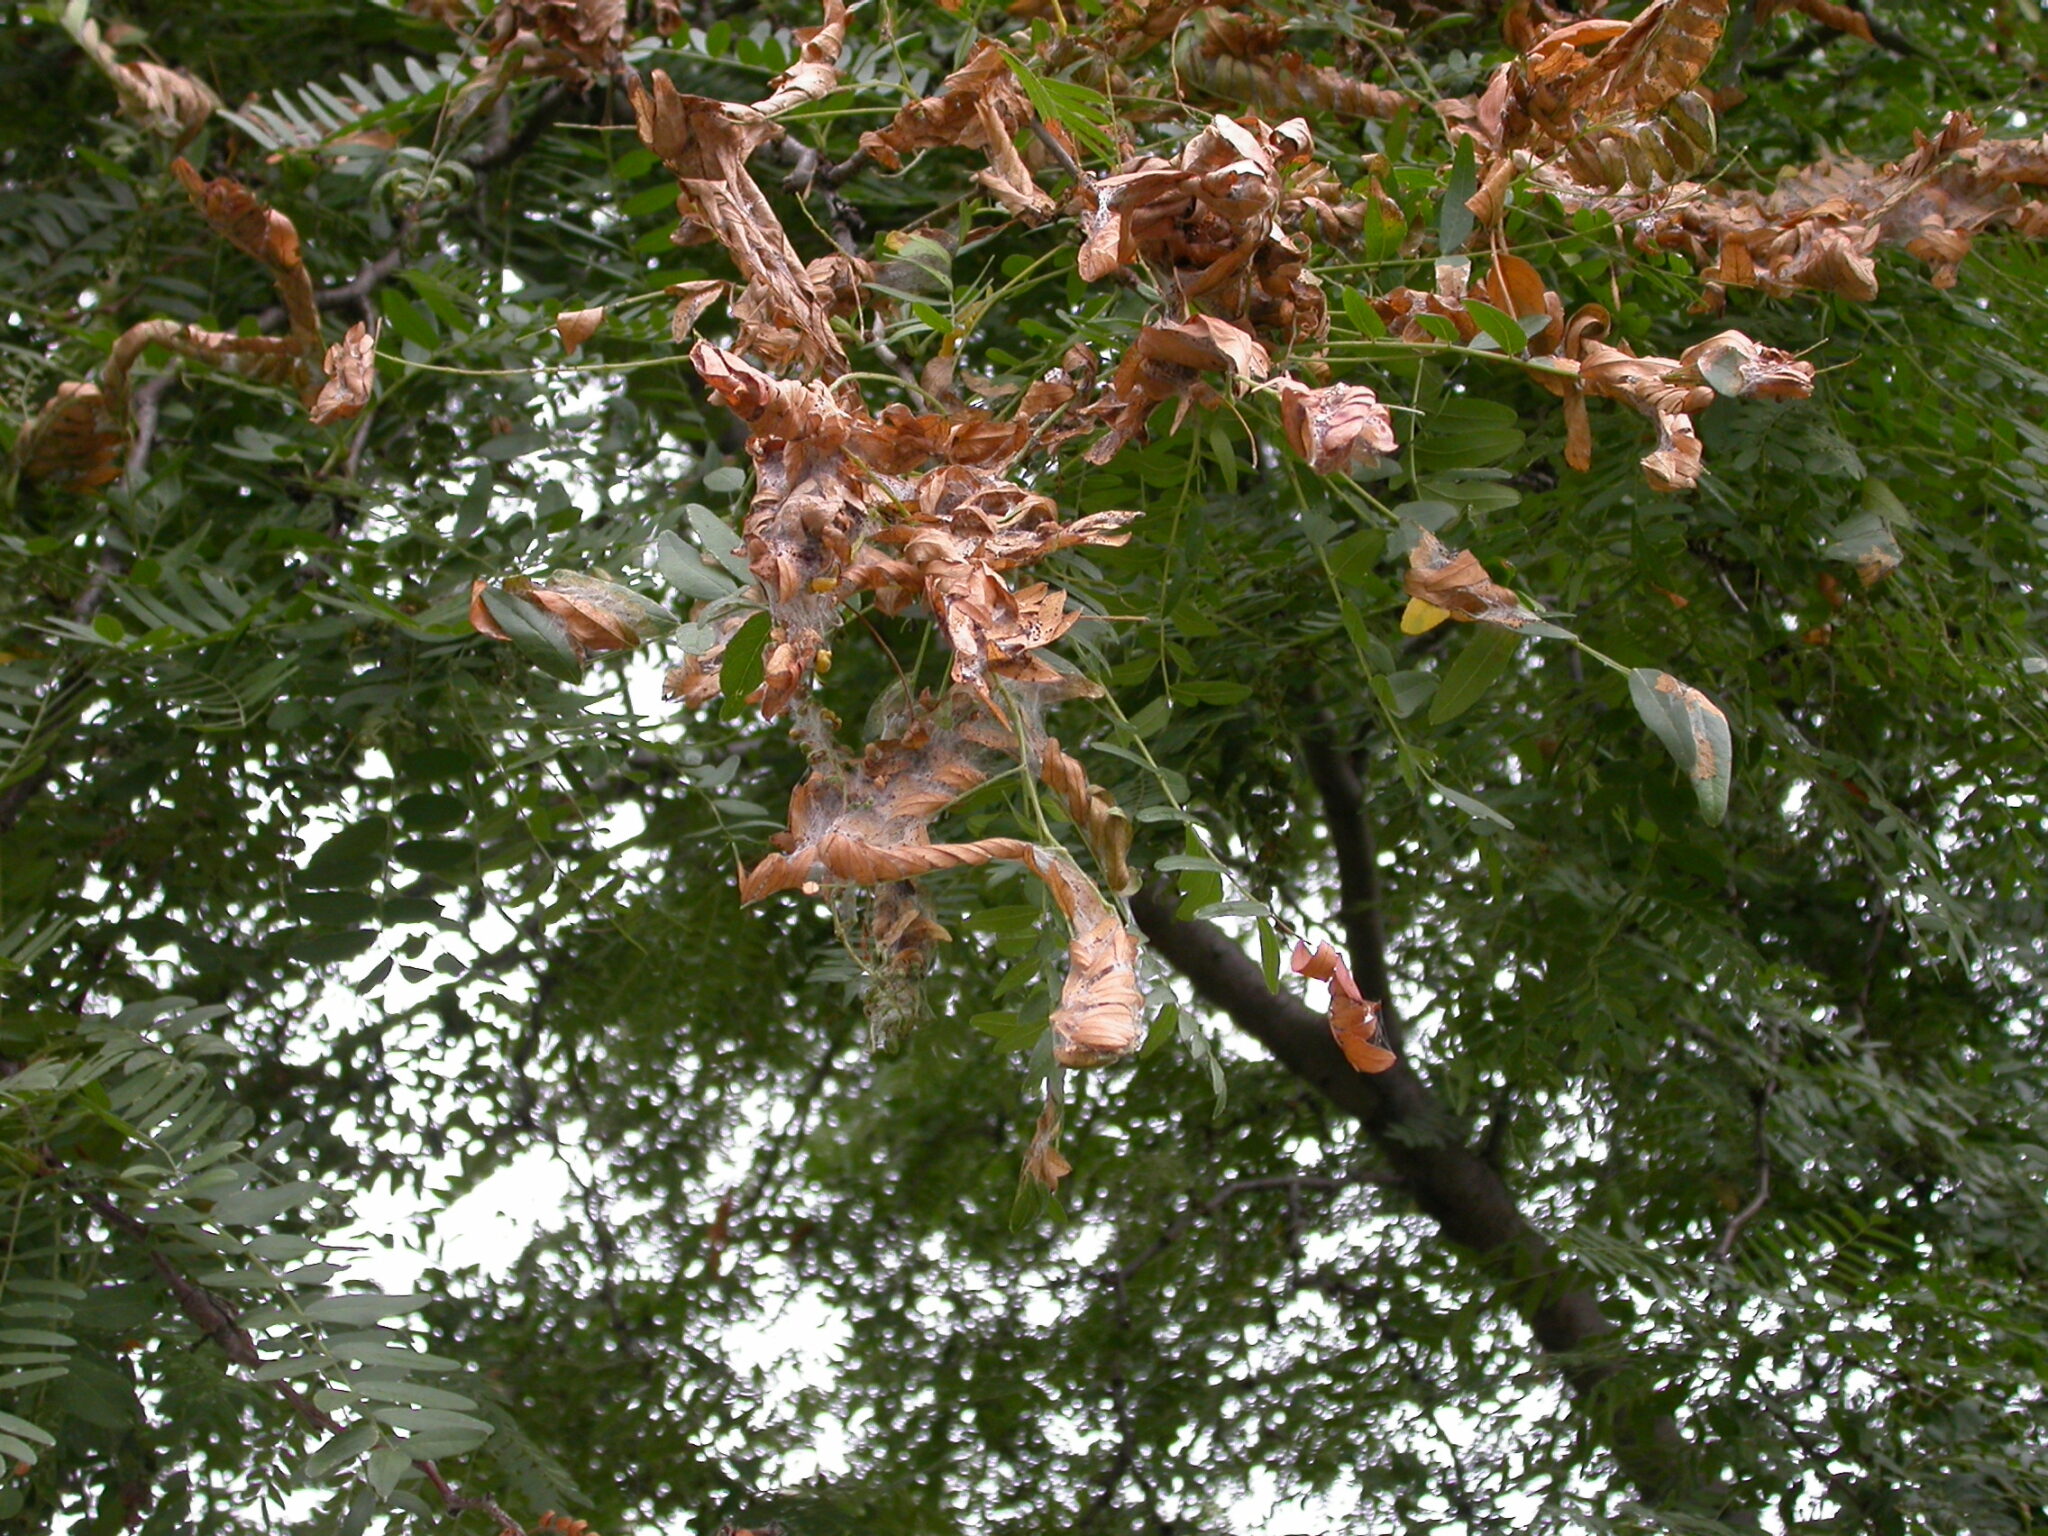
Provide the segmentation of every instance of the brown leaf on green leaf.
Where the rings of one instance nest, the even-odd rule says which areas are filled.
[[[1409,555],[1410,566],[1404,577],[1404,586],[1413,599],[1462,622],[1483,622],[1517,629],[1534,616],[1512,592],[1494,583],[1480,562],[1469,551],[1447,547],[1430,531],[1422,530]]]
[[[666,610],[616,583],[570,571],[555,570],[541,581],[513,577],[496,585],[499,591],[554,616],[564,627],[577,656],[630,649],[673,628],[676,620]],[[468,620],[475,631],[502,641],[510,638],[490,613],[483,596],[489,584],[482,578],[474,579]]]

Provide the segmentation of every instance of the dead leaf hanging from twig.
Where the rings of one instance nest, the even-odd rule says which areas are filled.
[[[343,340],[329,349],[325,361],[326,378],[310,414],[313,424],[323,426],[354,418],[368,403],[375,379],[375,343],[366,326],[359,322],[350,327]]]
[[[1329,983],[1329,1021],[1332,1035],[1348,1063],[1359,1073],[1378,1074],[1389,1070],[1398,1062],[1395,1054],[1386,1047],[1380,1022],[1381,1002],[1364,998],[1340,952],[1326,942],[1311,953],[1304,942],[1297,941],[1291,960],[1293,973]]]
[[[984,39],[962,67],[943,80],[937,93],[902,107],[888,126],[862,134],[859,148],[888,171],[900,169],[905,156],[934,148],[957,147],[981,151],[989,157],[989,169],[975,178],[1008,210],[1038,220],[1052,215],[1055,205],[1037,184],[1015,148],[1014,136],[1033,120],[1034,113],[1000,43]]]
[[[832,744],[821,720],[804,707],[798,728],[812,739],[812,770],[791,796],[788,830],[776,838],[778,848],[741,877],[743,903],[794,888],[816,895],[833,884],[872,885],[998,861],[1019,863],[1043,881],[1071,925],[1068,975],[1052,1019],[1056,1059],[1068,1066],[1103,1065],[1125,1058],[1141,1043],[1143,1002],[1136,980],[1136,941],[1068,854],[1014,838],[985,838],[963,843],[931,843],[930,823],[942,810],[988,778],[969,735],[983,708],[971,694],[957,690],[942,703],[921,699],[894,728],[895,734],[870,743],[859,760],[850,760]],[[982,742],[992,738],[986,728],[975,733]]]
[[[591,308],[558,312],[554,325],[566,355],[573,356],[583,343],[596,333],[606,317],[606,309],[602,306]]]

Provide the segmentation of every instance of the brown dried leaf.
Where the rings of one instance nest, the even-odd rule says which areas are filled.
[[[1327,309],[1317,286],[1304,270],[1301,249],[1280,226],[1281,212],[1320,200],[1312,196],[1289,202],[1282,168],[1306,162],[1314,141],[1300,118],[1276,126],[1218,116],[1170,162],[1145,156],[1077,191],[1084,242],[1078,268],[1085,281],[1097,281],[1141,261],[1185,309],[1198,302],[1213,313],[1292,339],[1314,339],[1327,324]],[[1305,170],[1304,178],[1319,186],[1322,182]]]
[[[1040,746],[1039,778],[1061,798],[1087,843],[1112,893],[1128,896],[1139,884],[1127,861],[1134,829],[1130,818],[1107,792],[1092,783],[1079,761],[1064,751],[1056,738],[1046,737]]]
[[[119,65],[111,77],[124,111],[148,131],[171,141],[181,147],[190,141],[222,105],[207,85],[183,73],[144,60]]]
[[[714,642],[703,651],[686,654],[683,661],[665,674],[663,693],[665,699],[680,702],[689,707],[701,707],[720,695],[721,687],[721,670],[725,650],[732,637],[752,615],[751,611],[742,609],[729,612],[713,625]]]
[[[364,324],[359,322],[351,326],[343,341],[329,348],[325,360],[326,380],[310,413],[313,424],[323,426],[352,418],[368,403],[375,380],[375,341]]]
[[[1142,997],[1135,977],[1136,942],[1067,854],[1009,837],[935,844],[929,840],[931,821],[958,798],[986,780],[988,771],[978,759],[990,744],[1014,738],[991,724],[974,696],[957,689],[945,701],[919,700],[894,727],[896,734],[870,744],[857,761],[837,750],[816,713],[799,712],[799,731],[812,741],[813,769],[791,796],[788,831],[776,838],[778,849],[741,876],[740,891],[743,903],[791,888],[814,894],[835,885],[873,885],[997,861],[1020,863],[1043,880],[1072,926],[1068,976],[1052,1018],[1056,1059],[1068,1066],[1098,1065],[1121,1059],[1137,1048],[1142,1036]]]
[[[117,456],[126,436],[98,385],[85,382],[60,383],[53,397],[25,424],[15,444],[15,455],[25,477],[33,482],[51,482],[55,488],[81,493],[115,481],[122,473]]]
[[[1183,61],[1183,73],[1211,94],[1267,112],[1318,112],[1344,119],[1390,119],[1413,102],[1407,95],[1334,68],[1312,65],[1297,52],[1284,47],[1285,30],[1237,12],[1205,8],[1190,18],[1191,44],[1177,43],[1175,59]]]
[[[1876,170],[1861,160],[1828,158],[1782,175],[1768,196],[1746,191],[1720,194],[1692,188],[1685,196],[1648,202],[1638,197],[1608,198],[1567,182],[1551,184],[1569,207],[1597,206],[1636,226],[1641,243],[1686,251],[1714,286],[1755,286],[1777,297],[1801,290],[1831,292],[1866,303],[1878,293],[1873,251],[1880,245],[1900,246],[1928,263],[1936,286],[1951,287],[1976,235],[1990,228],[2006,228],[2035,237],[2048,233],[2048,219],[2034,214],[2025,189],[2048,183],[2048,134],[2037,140],[1988,141],[1966,113],[1950,113],[1934,138],[1917,135],[1915,150],[1896,164]]]
[[[324,346],[310,279],[302,260],[296,229],[289,218],[266,205],[230,177],[206,180],[181,156],[173,160],[171,169],[211,227],[238,249],[266,265],[285,307],[293,338],[309,365],[319,358]]]
[[[692,362],[714,395],[751,427],[747,449],[755,465],[755,495],[744,526],[745,549],[776,625],[776,645],[768,657],[769,683],[760,703],[764,717],[773,718],[791,703],[845,615],[839,590],[857,542],[868,533],[874,512],[889,502],[888,491],[863,474],[849,452],[855,433],[866,424],[824,386],[776,379],[728,351],[700,340],[691,349]]]
[[[869,1048],[877,1054],[895,1049],[928,1014],[922,980],[936,946],[951,937],[932,915],[928,904],[914,882],[896,881],[876,887],[861,928],[858,952],[865,975],[866,987],[863,1001],[869,1028]]]
[[[1814,388],[1815,370],[1812,364],[1798,360],[1782,350],[1761,345],[1739,331],[1728,330],[1695,345],[1680,355],[1680,364],[1700,377],[1722,396],[1745,399],[1789,400],[1810,398]]]
[[[1698,81],[1716,52],[1728,10],[1728,0],[1654,0],[1599,55],[1592,68],[1575,83],[1571,93],[1574,103],[1604,116],[1650,117]]]
[[[240,250],[276,271],[302,266],[297,233],[290,219],[265,204],[232,178],[205,179],[182,157],[172,160],[172,170],[216,233]]]
[[[1318,473],[1358,474],[1378,465],[1398,448],[1390,412],[1368,387],[1341,384],[1313,390],[1290,377],[1278,381],[1283,429],[1292,448]]]
[[[540,62],[545,71],[582,79],[590,73],[609,74],[618,63],[626,38],[627,0],[513,0],[501,10],[495,52],[505,49],[514,38],[526,32],[544,41],[559,58]]]
[[[145,60],[122,64],[97,23],[88,16],[72,31],[76,42],[113,85],[124,112],[150,133],[172,140],[178,148],[188,142],[222,104],[207,86],[186,74]],[[117,42],[129,41],[123,32],[142,35],[117,23],[111,29]]]
[[[901,107],[888,127],[862,134],[859,147],[888,170],[900,169],[904,156],[928,149],[953,146],[984,151],[990,166],[974,178],[1007,210],[1035,222],[1051,216],[1056,205],[1038,186],[1015,146],[1014,136],[1032,120],[1033,112],[1000,44],[984,39],[962,67],[946,78],[935,95]]]
[[[1496,255],[1493,267],[1480,285],[1480,294],[1487,302],[1520,320],[1542,315],[1548,317],[1549,324],[1529,340],[1532,355],[1541,355],[1554,351],[1562,341],[1564,333],[1564,316],[1561,298],[1547,286],[1532,264],[1517,255],[1503,252]]]
[[[1221,372],[1240,384],[1264,378],[1270,369],[1270,357],[1264,346],[1238,326],[1210,315],[1196,315],[1185,321],[1146,325],[1131,343],[1102,398],[1088,410],[1090,415],[1108,419],[1111,430],[1087,451],[1088,462],[1105,463],[1130,440],[1142,439],[1151,410],[1168,398],[1182,402],[1175,427],[1191,405],[1213,402],[1214,394],[1200,377],[1203,372]]]
[[[128,374],[149,346],[156,345],[215,366],[227,367],[265,382],[281,382],[297,375],[304,362],[295,337],[245,336],[213,331],[165,319],[137,323],[117,338],[101,375],[111,409],[125,412]]]
[[[904,155],[939,147],[988,148],[986,119],[981,109],[984,102],[993,112],[1004,139],[1020,130],[1032,117],[1030,106],[1000,44],[983,39],[962,67],[944,79],[935,94],[902,107],[887,127],[862,134],[859,146],[887,170],[900,169]]]
[[[594,335],[605,319],[606,311],[603,305],[599,307],[559,312],[554,323],[566,355],[573,356],[580,346]]]
[[[751,110],[767,118],[830,95],[838,80],[836,65],[845,45],[848,15],[844,0],[824,0],[824,22],[819,28],[799,32],[800,54],[797,63],[770,82],[772,94],[752,104]]]
[[[1410,550],[1410,567],[1403,580],[1410,597],[1463,622],[1484,622],[1517,629],[1533,616],[1512,592],[1493,583],[1481,563],[1469,551],[1450,548],[1429,531],[1421,529],[1416,545]]]
[[[1340,952],[1326,942],[1311,953],[1305,944],[1298,940],[1290,960],[1293,973],[1330,984],[1329,1018],[1332,1035],[1348,1063],[1359,1073],[1376,1074],[1390,1070],[1397,1063],[1398,1057],[1386,1047],[1380,1023],[1381,1002],[1365,1000]]]
[[[663,71],[654,72],[651,89],[634,77],[627,84],[640,138],[678,178],[681,224],[675,237],[680,244],[713,237],[726,248],[749,286],[732,307],[743,347],[779,367],[795,361],[833,378],[846,371],[846,357],[831,328],[831,316],[767,199],[745,166],[755,148],[782,131],[770,120],[746,108],[679,93]]]
[[[1037,1122],[1024,1162],[1023,1175],[1049,1192],[1056,1191],[1060,1180],[1073,1172],[1072,1166],[1059,1150],[1058,1143],[1062,1125],[1061,1106],[1057,1100],[1048,1096]]]
[[[1769,4],[1759,3],[1758,20],[1787,11],[1803,14],[1827,27],[1856,37],[1866,43],[1876,44],[1868,17],[1851,6],[1838,3],[1834,0],[1769,0]]]
[[[500,591],[552,615],[561,623],[578,658],[591,654],[631,649],[674,626],[674,618],[656,604],[617,584],[569,571],[556,570],[541,582],[515,577],[498,584]],[[474,579],[468,620],[475,631],[500,641],[510,638],[491,615],[484,601],[485,579]]]
[[[1045,881],[1072,926],[1068,971],[1060,1002],[1051,1015],[1055,1060],[1065,1067],[1109,1066],[1128,1057],[1142,1044],[1144,1005],[1136,974],[1137,944],[1135,938],[1064,851],[1031,847],[1023,862]]]
[[[730,285],[721,280],[709,279],[668,285],[665,292],[678,301],[671,318],[670,329],[672,341],[679,345],[688,341],[697,323],[711,306],[726,295]]]

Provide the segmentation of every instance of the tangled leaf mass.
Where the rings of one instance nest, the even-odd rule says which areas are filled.
[[[1033,466],[1091,434],[1082,456],[1099,465],[1145,439],[1153,413],[1269,394],[1286,444],[1315,474],[1366,476],[1400,451],[1393,415],[1367,383],[1330,379],[1330,308],[1310,254],[1391,226],[1408,254],[1422,238],[1371,173],[1361,194],[1320,167],[1305,112],[1389,120],[1416,103],[1399,89],[1306,61],[1256,17],[1168,0],[1119,0],[1089,30],[1041,35],[1034,58],[987,38],[933,92],[898,109],[834,177],[939,149],[970,152],[977,192],[1025,226],[1070,216],[1082,283],[1140,285],[1158,304],[1110,365],[1082,345],[1018,395],[1007,417],[959,405],[951,345],[921,381],[938,411],[868,407],[847,349],[951,260],[956,237],[939,229],[898,231],[871,262],[851,246],[804,261],[749,163],[784,134],[783,116],[834,93],[850,30],[843,0],[831,0],[762,98],[744,104],[682,93],[663,72],[626,81],[638,137],[675,177],[679,244],[716,243],[737,277],[678,284],[672,330],[708,390],[743,425],[755,488],[731,565],[744,586],[699,608],[669,695],[702,706],[745,673],[745,706],[789,726],[811,757],[774,850],[741,877],[745,902],[792,890],[837,901],[862,892],[858,932],[877,1043],[893,1041],[918,1013],[917,982],[945,935],[918,882],[946,870],[1008,862],[1040,880],[1069,925],[1068,971],[1051,1026],[1062,1065],[1101,1066],[1130,1056],[1144,1036],[1138,945],[1117,899],[1135,889],[1129,819],[1044,725],[1051,706],[1097,693],[1054,649],[1087,612],[1055,584],[1021,575],[1061,551],[1123,545],[1137,511],[1069,517],[1034,485]],[[1654,0],[1631,21],[1569,17],[1529,0],[1503,16],[1514,54],[1471,95],[1432,104],[1473,179],[1463,209],[1448,209],[1432,289],[1396,287],[1366,299],[1386,345],[1507,354],[1561,402],[1569,466],[1592,464],[1591,400],[1610,400],[1642,416],[1654,438],[1641,470],[1656,491],[1685,492],[1705,471],[1696,418],[1718,400],[1792,400],[1813,393],[1812,365],[1730,329],[1669,358],[1634,354],[1597,303],[1572,309],[1500,232],[1517,187],[1611,214],[1645,248],[1682,252],[1700,271],[1705,313],[1736,287],[1874,298],[1878,246],[1903,247],[1947,287],[1981,233],[2048,234],[2048,140],[1995,141],[1959,112],[1892,166],[1835,157],[1782,175],[1769,192],[1700,183],[1718,149],[1715,110],[1701,83],[1728,21],[1728,0]],[[117,338],[96,380],[63,383],[20,430],[15,457],[28,480],[88,493],[119,478],[132,371],[150,346],[293,391],[317,424],[346,422],[371,403],[377,342],[362,323],[328,343],[293,222],[232,178],[206,179],[180,158],[171,168],[219,238],[268,270],[282,300],[285,334],[232,334],[168,320],[146,321]],[[607,578],[562,571],[475,585],[471,624],[573,674],[590,654],[631,648],[677,627],[672,614]],[[1090,140],[1120,163],[1088,171],[1065,124],[1039,120],[1027,68],[1117,86],[1122,65],[1166,40],[1185,87],[1280,119],[1215,115],[1160,153],[1134,153],[1121,125]],[[585,85],[622,70],[631,16],[623,0],[510,0],[468,44],[481,50],[449,110],[463,117],[522,75]],[[818,695],[836,631],[862,606],[928,615],[950,654],[947,688],[893,700],[860,750],[846,749]],[[1450,619],[1520,629],[1537,616],[1473,557],[1417,530],[1406,579],[1410,633]],[[1096,873],[1043,837],[935,838],[932,826],[962,796],[1014,762],[1064,803]],[[139,124],[182,144],[218,107],[205,86],[153,63],[121,63],[88,21],[75,34]],[[1686,769],[1725,799],[1726,720],[1699,692],[1660,674],[1640,680],[1638,703]],[[1360,1072],[1394,1064],[1341,954],[1298,948],[1293,970],[1331,983],[1332,1031]],[[1844,534],[1835,553],[1877,581],[1900,559],[1883,525]],[[1050,1099],[1026,1164],[1048,1189],[1068,1171]],[[1867,37],[1868,21],[1829,0],[1782,7]],[[589,341],[607,311],[588,306],[557,318],[567,352]],[[758,668],[728,668],[728,647],[757,623]],[[698,334],[721,300],[731,320],[729,340]],[[1476,283],[1463,246],[1482,242],[1489,261]],[[656,3],[656,30],[674,31],[680,9]],[[466,27],[462,7],[414,7]]]

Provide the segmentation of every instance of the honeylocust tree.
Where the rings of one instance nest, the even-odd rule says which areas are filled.
[[[3,23],[10,120],[0,148],[4,611],[0,658],[0,1142],[0,1512],[28,1530],[609,1531],[2032,1531],[2048,1520],[2044,1414],[2042,584],[2048,576],[2048,153],[2034,0],[1504,5],[827,0],[746,10],[668,0],[415,0],[408,8],[66,3]],[[509,1188],[531,1240],[493,1257],[458,1239]],[[424,1251],[411,1290],[377,1286],[389,1235]]]

